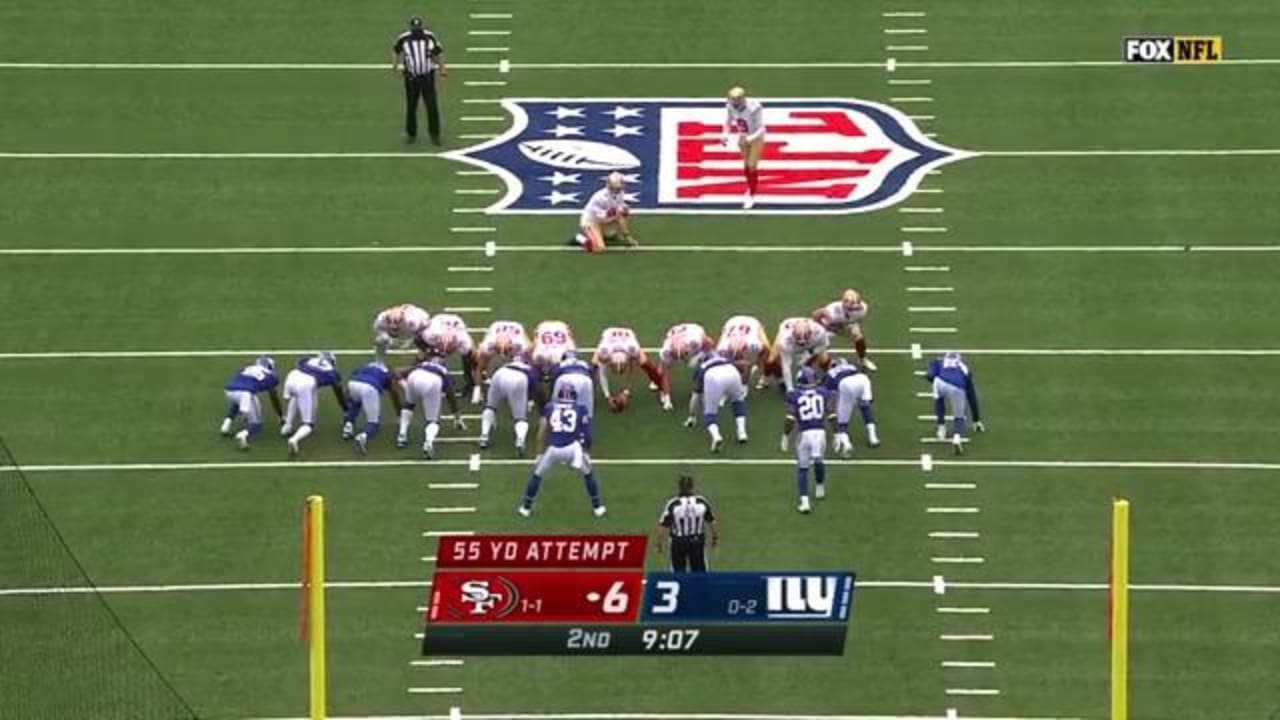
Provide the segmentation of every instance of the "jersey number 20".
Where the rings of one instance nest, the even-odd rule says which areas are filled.
[[[797,401],[799,419],[803,421],[810,421],[819,420],[823,417],[825,402],[822,395],[815,393],[809,393],[800,396]]]

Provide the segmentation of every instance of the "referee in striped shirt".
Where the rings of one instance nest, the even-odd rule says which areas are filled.
[[[717,547],[720,539],[717,519],[707,499],[695,493],[693,476],[681,475],[678,481],[678,494],[667,502],[659,521],[659,533],[658,554],[662,553],[669,540],[672,571],[677,572],[706,572],[707,529],[710,528],[712,549]]]
[[[440,120],[435,81],[437,71],[442,78],[447,76],[447,70],[442,58],[443,48],[433,33],[424,27],[423,20],[416,16],[409,19],[409,29],[397,36],[393,46],[393,69],[403,74],[406,106],[405,125],[405,140],[410,143],[415,141],[417,134],[417,105],[420,97],[426,107],[428,133],[434,145],[440,146]]]

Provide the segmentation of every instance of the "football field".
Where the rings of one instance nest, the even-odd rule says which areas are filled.
[[[1131,717],[1263,720],[1280,716],[1280,173],[1280,7],[1269,1],[1062,2],[1055,0],[641,0],[624,6],[577,0],[332,1],[10,0],[0,13],[0,439],[0,498],[0,686],[0,718],[109,717],[295,718],[307,714],[307,652],[298,637],[302,499],[321,493],[328,509],[330,712],[335,716],[465,718],[1104,718],[1109,710],[1108,556],[1112,498],[1132,501]],[[854,457],[829,461],[829,492],[809,516],[795,512],[794,456],[778,451],[785,405],[773,389],[749,394],[750,442],[710,454],[705,431],[682,428],[690,374],[676,372],[676,412],[665,413],[638,381],[627,412],[598,417],[593,455],[609,515],[593,518],[578,479],[564,469],[547,478],[533,518],[515,514],[531,461],[515,455],[505,414],[488,451],[475,448],[480,408],[466,404],[467,430],[445,424],[438,459],[395,448],[391,412],[366,457],[338,437],[339,408],[322,394],[319,425],[298,459],[290,459],[268,410],[267,431],[247,453],[219,434],[226,378],[264,352],[286,369],[303,353],[336,350],[345,373],[368,359],[373,314],[400,301],[460,314],[474,330],[497,320],[567,320],[584,348],[607,326],[629,325],[652,352],[672,324],[697,321],[714,334],[731,314],[755,314],[769,328],[832,300],[856,286],[872,306],[867,325],[881,447],[870,449],[856,420]],[[418,657],[437,538],[448,533],[650,533],[680,471],[692,471],[721,516],[724,544],[712,557],[715,570],[855,570],[859,582],[842,657],[470,657],[443,664]],[[631,217],[641,246],[592,256],[566,245],[599,172],[561,181],[521,175],[521,200],[554,212],[511,213],[512,178],[459,156],[503,139],[529,102],[587,110],[546,121],[640,143],[626,134],[675,131],[616,109],[688,98],[717,104],[735,83],[772,108],[815,98],[888,107],[913,138],[953,153],[877,210],[858,212],[817,202],[800,210],[638,207]],[[445,44],[444,148],[402,142],[402,85],[389,66],[391,38],[417,12]],[[977,379],[986,426],[958,458],[936,441],[925,364],[943,350],[962,350]],[[1225,60],[1200,66],[1124,63],[1126,36],[1221,36]],[[181,701],[149,680],[69,714],[106,676],[153,677],[153,668],[93,654],[148,658]],[[60,538],[101,593],[105,614],[79,573],[38,572],[22,557],[47,556]],[[29,483],[58,535],[41,534],[14,501],[20,478]],[[124,629],[137,647],[109,645]]]

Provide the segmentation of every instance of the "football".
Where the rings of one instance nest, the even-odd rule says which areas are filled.
[[[630,390],[623,390],[623,391],[610,397],[609,402],[610,409],[614,412],[619,413],[625,410],[629,404],[630,394]]]
[[[586,140],[549,139],[547,140],[532,140],[519,143],[519,151],[527,158],[552,167],[583,170],[618,170],[633,169],[640,166],[641,162],[634,154],[624,148],[606,143]]]

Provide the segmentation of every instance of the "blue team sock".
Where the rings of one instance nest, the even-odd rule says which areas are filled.
[[[704,427],[709,427],[716,424],[717,420],[717,415],[714,413],[706,413],[703,419]]]
[[[380,422],[374,421],[366,421],[364,432],[367,438],[372,438],[377,434],[380,428]]]
[[[746,413],[746,408],[745,401],[739,400],[734,400],[731,404],[732,413],[734,417],[743,417]]]
[[[255,423],[249,423],[246,428],[248,436],[252,438],[260,433],[263,427],[263,423],[259,422]]]
[[[815,482],[819,485],[825,485],[825,463],[820,460],[814,460],[814,466]]]
[[[954,417],[953,426],[953,433],[964,437],[966,430],[966,418],[961,416]]]
[[[359,414],[361,409],[360,403],[352,401],[349,404],[347,409],[344,414],[344,423],[353,423]]]
[[[808,468],[797,468],[797,490],[799,496],[808,496]]]
[[[530,477],[526,484],[524,496],[522,504],[525,508],[531,508],[538,493],[542,479],[538,474],[534,473]]]
[[[591,500],[592,508],[598,508],[602,504],[598,482],[595,477],[593,472],[589,472],[583,476],[585,488]]]
[[[875,423],[874,414],[871,405],[861,405],[860,409],[864,424],[871,424]],[[847,429],[847,423],[846,425],[846,431]]]
[[[936,398],[934,401],[934,410],[937,424],[941,425],[945,424],[946,407],[944,398]]]
[[[229,403],[229,404],[226,416],[229,419],[235,419],[240,413],[238,403],[234,402]]]

